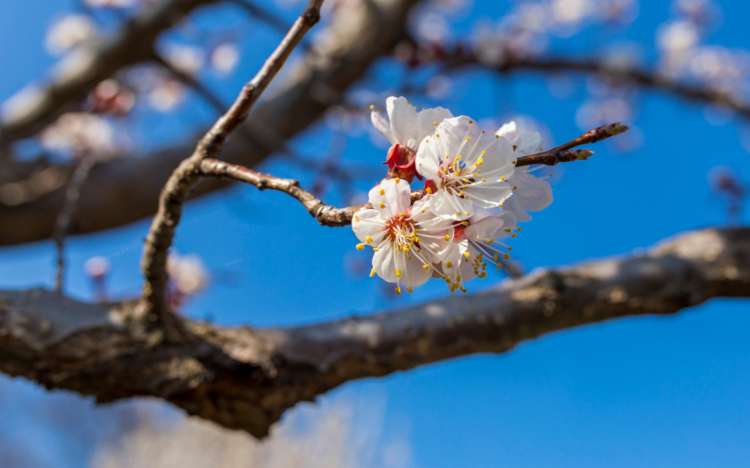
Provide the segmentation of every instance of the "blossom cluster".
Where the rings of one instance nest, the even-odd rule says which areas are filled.
[[[465,283],[476,277],[485,278],[488,264],[500,269],[503,261],[509,259],[511,247],[501,241],[506,238],[515,238],[520,228],[517,222],[532,219],[527,211],[540,211],[552,202],[551,188],[547,181],[530,173],[532,169],[516,167],[518,158],[541,151],[541,135],[534,132],[519,133],[511,142],[505,136],[516,132],[515,122],[506,123],[492,135],[486,135],[474,120],[466,116],[455,117],[445,108],[418,109],[403,97],[387,98],[387,118],[378,110],[371,113],[373,124],[392,144],[387,157],[389,176],[368,192],[371,207],[356,212],[352,223],[353,231],[361,242],[356,248],[363,251],[367,245],[374,251],[371,276],[377,275],[395,285],[399,295],[403,284],[409,292],[432,278],[443,278],[453,292],[459,290],[466,292]],[[412,193],[411,184],[415,179],[424,180],[424,190]]]

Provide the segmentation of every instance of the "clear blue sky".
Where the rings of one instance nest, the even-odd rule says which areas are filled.
[[[592,466],[652,466],[669,467],[746,466],[750,455],[750,388],[749,302],[719,300],[672,317],[626,319],[545,336],[501,356],[473,356],[375,380],[350,383],[332,393],[385,395],[385,430],[407,435],[412,448],[413,467]],[[526,224],[513,249],[529,269],[630,252],[680,232],[725,222],[722,205],[712,197],[706,174],[715,165],[731,166],[746,180],[750,180],[750,158],[737,139],[738,122],[709,125],[701,108],[660,94],[646,93],[641,97],[641,112],[634,122],[644,134],[644,145],[635,153],[617,154],[601,143],[589,162],[568,165],[554,187],[555,203]],[[349,228],[320,228],[300,206],[282,194],[260,193],[251,187],[237,187],[188,205],[174,245],[179,252],[201,254],[216,280],[214,286],[188,305],[186,313],[196,317],[211,316],[220,323],[265,326],[308,323],[420,302],[448,294],[442,283],[420,288],[413,295],[387,299],[378,280],[349,274],[344,264],[355,255],[356,240]],[[498,85],[485,75],[469,71],[444,103],[455,112],[482,119],[510,109],[543,120],[559,141],[579,135],[574,116],[585,91],[580,79],[571,98],[560,101],[550,96],[543,80],[521,74]],[[52,19],[73,8],[74,1],[0,2],[0,101],[55,63],[43,50],[43,32]],[[141,281],[137,267],[146,221],[114,231],[72,239],[70,243],[70,294],[91,298],[81,265],[89,256],[104,255],[113,263],[112,291],[123,295],[137,293]],[[0,437],[39,441],[52,456],[63,453],[74,467],[87,453],[56,446],[56,435],[26,408],[45,400],[44,392],[25,382],[5,383],[0,394],[0,412],[13,407],[13,417],[0,424]],[[53,283],[53,246],[46,242],[0,250],[0,287],[7,288]],[[750,5],[740,1],[725,1],[723,28],[711,35],[711,42],[737,47],[750,47],[746,27]],[[654,29],[669,16],[669,1],[642,2],[640,16],[632,28],[611,37],[653,44]],[[255,41],[243,59],[238,76],[220,83],[220,94],[230,100],[242,79],[251,76],[277,36],[263,29],[244,43]],[[321,124],[294,141],[294,146],[311,158],[325,153],[332,133]],[[343,158],[349,161],[380,161],[385,154],[365,136],[350,139]],[[455,26],[466,31],[477,17],[501,15],[506,2],[478,1]],[[610,35],[595,31],[556,46],[566,53],[586,53]],[[310,176],[279,161],[266,164],[263,170],[311,181]],[[201,23],[215,26],[235,20],[227,10],[199,15]],[[195,99],[188,106],[189,115],[204,122],[213,114]],[[399,74],[386,62],[377,68],[381,87]],[[179,138],[180,126],[161,126],[159,140]],[[143,145],[154,145],[157,137],[147,136]]]

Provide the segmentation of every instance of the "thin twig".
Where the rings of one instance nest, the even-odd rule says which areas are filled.
[[[305,189],[301,188],[297,180],[280,178],[257,172],[242,166],[222,162],[215,159],[207,159],[200,162],[201,175],[216,177],[224,177],[251,184],[262,190],[269,189],[283,192],[297,199],[320,224],[332,227],[338,227],[350,225],[355,213],[359,210],[370,206],[369,204],[342,208],[326,205],[313,194]]]
[[[531,155],[521,157],[517,159],[516,167],[528,166],[537,164],[553,166],[561,162],[569,162],[577,160],[585,160],[594,153],[589,150],[573,150],[571,149],[582,145],[595,143],[603,140],[624,133],[630,128],[620,124],[620,122],[611,123],[591,130],[575,139],[549,150]]]
[[[57,254],[57,265],[56,282],[55,291],[62,292],[64,284],[65,266],[65,238],[69,230],[72,220],[80,195],[80,189],[94,165],[96,161],[95,157],[83,156],[79,161],[67,185],[65,193],[65,200],[62,209],[57,218],[53,238],[56,246]]]
[[[287,34],[254,78],[244,86],[237,99],[230,108],[212,127],[199,142],[193,154],[179,165],[165,185],[160,196],[158,211],[152,223],[145,245],[141,267],[146,280],[144,287],[142,301],[143,311],[149,319],[161,325],[168,340],[179,340],[184,336],[166,302],[166,291],[168,283],[166,268],[168,252],[181,216],[182,206],[189,193],[201,175],[200,164],[204,159],[217,157],[230,134],[246,119],[251,108],[268,86],[302,38],[320,20],[320,10],[323,0],[309,0],[304,12],[295,22]]]
[[[281,18],[247,0],[231,0],[231,2],[247,12],[248,14],[267,24],[280,33],[285,34],[289,29],[289,25]],[[305,43],[301,43],[300,46],[305,52],[310,52],[310,46]]]

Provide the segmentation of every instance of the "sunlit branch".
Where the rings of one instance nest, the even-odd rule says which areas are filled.
[[[220,153],[227,138],[247,117],[249,111],[282,67],[286,60],[305,35],[320,20],[320,10],[323,0],[310,0],[304,11],[255,77],[244,86],[238,97],[227,112],[218,120],[199,142],[193,154],[179,165],[165,185],[159,200],[159,208],[151,226],[144,248],[142,263],[142,270],[146,280],[144,287],[142,304],[144,313],[163,326],[168,340],[179,340],[183,335],[178,328],[178,322],[167,308],[166,295],[168,280],[166,268],[169,249],[181,216],[182,206],[192,188],[200,177],[200,163],[205,159],[215,157]]]

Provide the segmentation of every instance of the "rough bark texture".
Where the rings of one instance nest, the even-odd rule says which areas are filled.
[[[330,106],[340,102],[345,91],[360,78],[376,59],[391,52],[396,44],[406,37],[407,12],[418,0],[373,0],[364,2],[347,2],[337,8],[326,33],[327,39],[291,71],[273,92],[253,110],[241,133],[252,137],[230,139],[222,154],[222,159],[228,162],[253,167],[284,146],[285,142],[318,120]],[[172,172],[180,162],[192,153],[199,136],[183,145],[165,149],[146,158],[132,157],[96,165],[81,188],[81,196],[71,228],[71,234],[93,232],[124,225],[152,215],[156,212],[159,193]],[[17,191],[17,204],[0,204],[0,245],[12,245],[49,238],[54,231],[54,220],[63,205],[62,186],[74,168],[65,166],[48,168],[44,178],[33,183],[23,183],[45,168],[33,165],[20,165],[7,174],[1,174],[7,189]],[[226,185],[224,181],[214,180],[200,185],[191,195],[198,196]],[[60,187],[54,190],[39,190],[50,185]],[[17,181],[17,186],[7,187],[7,181]]]
[[[504,283],[494,290],[474,295],[458,295],[403,310],[294,328],[274,329],[228,328],[184,320],[193,337],[185,342],[170,343],[146,326],[133,303],[87,305],[41,289],[0,292],[0,370],[10,375],[27,377],[49,388],[69,389],[105,402],[136,396],[153,396],[171,402],[192,414],[263,438],[285,410],[299,402],[309,400],[349,380],[382,375],[472,353],[505,352],[521,342],[554,331],[623,316],[674,313],[716,297],[750,297],[750,228],[710,229],[689,233],[665,242],[644,253],[581,264],[567,268],[542,270]]]

